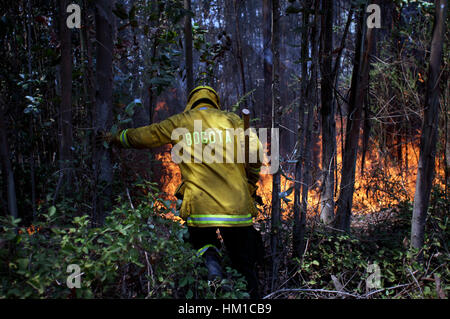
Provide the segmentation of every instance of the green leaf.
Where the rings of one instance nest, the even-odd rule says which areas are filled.
[[[180,281],[179,283],[179,287],[183,287],[186,286],[187,282],[188,282],[187,277],[183,277]]]
[[[136,100],[130,103],[125,107],[125,111],[129,116],[133,116],[135,111],[134,109],[136,105]]]
[[[24,270],[26,269],[29,263],[29,262],[28,258],[21,258],[17,260],[18,265],[19,269]]]
[[[56,214],[56,208],[55,206],[51,206],[49,209],[48,214],[49,217],[51,217]]]
[[[118,128],[117,124],[113,124],[110,131],[112,135],[113,134],[114,135],[118,132]]]
[[[133,248],[130,251],[130,256],[132,261],[137,261],[139,258],[139,251],[137,249]]]

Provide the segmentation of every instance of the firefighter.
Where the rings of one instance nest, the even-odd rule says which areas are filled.
[[[172,116],[160,122],[142,127],[123,130],[114,135],[108,133],[103,135],[104,140],[119,147],[140,149],[157,147],[170,143],[175,146],[182,141],[186,153],[190,153],[187,160],[178,162],[183,180],[175,195],[183,199],[179,215],[187,222],[190,243],[204,259],[208,272],[208,280],[222,279],[220,242],[217,233],[218,228],[234,268],[244,275],[251,298],[258,298],[258,283],[256,270],[257,252],[261,251],[261,237],[252,224],[252,219],[258,213],[255,204],[257,183],[261,165],[261,161],[258,156],[256,161],[247,164],[237,160],[238,149],[243,139],[243,130],[238,134],[231,134],[230,129],[243,129],[243,120],[234,113],[221,110],[219,97],[215,90],[208,86],[198,86],[190,92],[184,112]],[[214,162],[205,158],[198,159],[207,146],[210,154],[222,151],[222,161]],[[262,145],[254,133],[249,136],[250,141],[249,146],[250,152],[258,152]],[[229,154],[224,150],[234,150],[233,161],[226,160],[224,154]],[[225,148],[231,143],[235,143],[231,148]],[[180,134],[172,134],[178,128]],[[200,153],[194,150],[200,146]],[[201,125],[201,131],[197,128]]]

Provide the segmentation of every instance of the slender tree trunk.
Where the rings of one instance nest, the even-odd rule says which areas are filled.
[[[239,10],[237,2],[237,0],[233,0],[233,6],[235,19],[235,23],[236,45],[236,51],[239,67],[241,78],[242,91],[242,95],[246,95],[247,91],[245,78],[244,63],[242,51],[241,37],[239,23],[240,19]],[[245,108],[247,107],[247,102],[245,99],[243,103]]]
[[[31,189],[32,219],[34,220],[36,213],[36,182],[35,165],[36,167],[35,158],[35,145],[32,137],[34,136],[34,118],[30,117],[29,133],[31,142],[30,159],[30,177]],[[27,20],[26,18],[27,25],[26,27],[27,31],[27,51],[28,73],[29,77],[32,77],[32,54],[31,50],[32,42],[32,32],[33,16],[31,0],[27,0]],[[30,86],[29,91],[29,95],[33,95]]]
[[[445,194],[447,202],[450,197],[450,135],[450,117],[448,105],[448,101],[447,103],[445,103],[446,108],[445,109],[445,146],[444,155],[445,175]],[[449,90],[448,87],[447,85],[447,90]],[[448,93],[447,96],[448,98]]]
[[[9,214],[15,218],[19,217],[18,216],[17,200],[16,196],[14,175],[11,163],[10,156],[10,152],[8,143],[7,139],[5,115],[4,116],[3,105],[0,105],[0,156],[2,160],[2,174],[6,183],[6,192],[7,196],[8,210]]]
[[[308,72],[309,44],[308,38],[309,34],[309,13],[310,5],[309,1],[304,3],[304,9],[302,15],[302,28],[303,26],[301,45],[301,75],[302,77],[300,90],[301,94],[299,112],[299,121],[297,139],[297,160],[295,168],[294,204],[294,215],[293,238],[293,250],[295,255],[299,258],[302,256],[303,249],[304,223],[305,219],[303,213],[301,200],[303,196],[301,191],[305,182],[303,177],[305,173],[301,172],[304,168],[304,155],[306,143],[305,139],[307,127],[310,119],[308,106],[310,101],[307,100],[309,79]]]
[[[373,39],[373,29],[366,27],[364,7],[360,11],[357,35],[354,68],[352,74],[352,82],[350,91],[349,106],[347,120],[345,144],[343,159],[343,165],[341,173],[342,178],[340,188],[340,192],[338,200],[338,206],[334,226],[339,229],[349,231],[350,229],[352,204],[354,188],[356,163],[361,123],[362,123],[362,115],[364,99],[368,84],[368,79],[370,64],[369,60]]]
[[[424,116],[420,146],[420,152],[415,192],[411,231],[411,244],[413,248],[419,249],[423,248],[424,240],[425,225],[431,190],[435,172],[435,156],[438,137],[439,109],[439,78],[441,71],[442,49],[446,29],[445,24],[447,9],[447,0],[436,0],[435,5],[436,9],[431,48],[426,95],[425,101]]]
[[[263,0],[263,48],[264,88],[264,97],[262,118],[262,122],[264,127],[270,127],[271,123],[272,95],[272,75],[273,71],[272,66],[273,66],[272,43],[271,31],[272,27],[272,0]]]
[[[97,66],[96,70],[97,76],[96,109],[94,120],[94,126],[96,130],[106,131],[110,129],[113,120],[112,107],[112,52],[113,48],[112,9],[113,1],[105,0],[98,0],[95,4],[96,36],[97,42]],[[96,210],[95,219],[95,223],[99,225],[103,224],[106,213],[111,205],[111,197],[112,191],[111,187],[113,176],[110,151],[102,146],[99,146],[95,153],[94,161],[97,180],[96,198],[95,205]]]
[[[86,79],[87,93],[88,98],[87,99],[91,110],[95,110],[96,88],[96,83],[94,74],[93,63],[93,49],[91,41],[89,22],[89,16],[88,12],[93,9],[89,4],[89,0],[83,0],[83,9],[82,14],[83,16],[83,20],[86,25],[81,31],[82,35],[85,45],[86,56],[87,60],[85,64]],[[88,123],[92,123],[93,117],[93,111],[88,113],[90,117],[89,120],[91,121]]]
[[[158,16],[157,21],[150,21],[151,27],[157,28],[157,34],[153,35],[153,40],[151,52],[152,59],[156,58],[158,51],[158,45],[159,45],[158,41],[159,31],[158,27],[161,22],[161,12],[159,4],[158,6],[158,1],[151,1],[150,5],[152,12],[157,12]],[[153,123],[154,112],[156,100],[156,95],[154,92],[152,83],[150,83],[147,89],[148,94],[149,98],[148,97],[149,103],[149,124]],[[152,78],[155,74],[156,76],[156,71],[152,71],[151,74]]]
[[[337,57],[336,57],[333,69],[333,82],[334,84],[333,91],[338,89],[339,77],[341,66],[341,62],[342,54],[344,50],[347,37],[353,17],[354,9],[353,4],[350,8],[347,18],[346,24],[343,32]],[[341,105],[337,98],[336,94],[333,94],[333,105],[336,116],[338,111],[339,111],[340,122],[341,126],[340,130],[341,140],[341,154],[343,154],[344,147],[343,146],[344,141],[343,132],[343,121]],[[339,181],[338,179],[337,160],[335,160],[335,181],[334,179],[335,188],[334,192],[336,195]],[[337,155],[337,143],[335,149]]]
[[[192,31],[191,14],[186,14],[184,23],[185,47],[185,53],[186,75],[186,81],[187,95],[191,92],[194,87],[193,64],[193,44]],[[184,0],[184,9],[191,11],[191,0]]]
[[[335,116],[335,112],[333,100],[333,77],[332,68],[333,34],[333,0],[322,0],[322,10],[324,13],[322,17],[321,40],[321,72],[322,76],[321,85],[321,96],[322,104],[321,108],[322,126],[322,164],[323,180],[321,198],[321,212],[320,217],[323,222],[328,224],[332,222],[334,218],[334,172],[336,156],[336,139]]]
[[[354,9],[352,5],[348,14],[346,23],[341,40],[341,41],[337,57],[336,56],[335,63],[333,69],[333,74],[332,72],[333,77],[334,89],[337,89],[337,87],[339,79],[339,73],[341,66],[341,62],[342,54],[344,50],[347,37],[351,22],[352,22],[353,15]],[[333,100],[336,101],[336,95],[333,94]]]
[[[307,89],[307,105],[305,141],[302,153],[304,157],[302,184],[302,203],[300,215],[300,249],[299,251],[302,257],[305,250],[305,243],[306,221],[308,202],[308,193],[311,182],[312,164],[311,158],[312,158],[312,146],[314,115],[314,105],[318,105],[318,96],[317,85],[319,61],[318,55],[319,41],[319,16],[320,0],[315,0],[314,11],[314,23],[311,29],[311,36],[310,40],[311,46],[311,54],[312,60],[310,73],[311,73]]]
[[[61,66],[60,70],[61,86],[61,99],[59,121],[59,143],[60,175],[60,180],[58,184],[66,190],[69,189],[72,183],[73,173],[71,169],[73,140],[72,123],[72,64],[71,41],[71,32],[66,23],[67,14],[66,11],[68,4],[68,0],[59,0],[60,20],[60,30],[61,52]]]
[[[97,85],[94,72],[94,64],[93,51],[94,51],[91,39],[91,25],[89,17],[94,10],[94,5],[89,2],[89,0],[83,0],[82,15],[82,22],[84,27],[81,29],[80,40],[84,41],[84,47],[86,59],[82,59],[83,63],[83,66],[86,90],[85,92],[88,112],[86,114],[86,122],[89,123],[94,127],[94,120],[96,112],[96,85]],[[97,171],[95,170],[96,164],[96,153],[95,134],[91,134],[90,139],[86,142],[89,143],[86,149],[92,152],[92,156],[89,157],[87,165],[94,168],[94,176],[97,176]],[[93,183],[92,192],[93,196],[92,201],[93,203],[91,213],[91,220],[95,221],[96,216],[97,196],[96,183]]]
[[[272,48],[273,56],[272,93],[272,128],[279,128],[281,114],[280,95],[280,80],[279,76],[280,72],[280,62],[279,49],[280,37],[279,30],[280,8],[279,0],[272,0]],[[278,269],[280,260],[280,247],[281,215],[280,199],[279,195],[280,189],[280,173],[279,170],[273,175],[272,208],[271,235],[272,261],[272,281],[271,286],[272,290],[276,287],[278,279]]]

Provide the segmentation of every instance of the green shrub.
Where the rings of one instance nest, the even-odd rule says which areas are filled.
[[[419,252],[411,249],[409,244],[412,210],[412,205],[408,202],[401,203],[391,217],[359,230],[355,228],[352,234],[331,232],[327,228],[316,227],[309,237],[306,253],[301,260],[296,259],[295,269],[296,273],[291,281],[291,288],[299,288],[336,291],[341,289],[358,297],[383,298],[437,298],[449,295],[450,289],[449,281],[450,277],[449,260],[449,218],[447,208],[449,204],[441,190],[435,188],[432,198],[426,226],[425,242],[422,251],[423,259],[418,259]],[[379,266],[381,277],[380,288],[366,288],[366,281],[372,273],[368,269],[369,264],[375,264]],[[318,293],[304,292],[296,293],[296,297],[319,297]],[[320,293],[320,297],[334,297],[340,294]]]
[[[245,280],[235,271],[227,267],[226,278],[220,282],[209,283],[206,279],[207,271],[201,259],[184,239],[187,229],[178,223],[158,216],[155,212],[154,204],[150,203],[133,209],[123,205],[114,209],[106,219],[103,227],[91,228],[89,215],[76,217],[67,225],[63,226],[56,224],[56,220],[61,220],[55,207],[51,207],[44,216],[44,220],[29,228],[19,227],[20,220],[1,217],[0,222],[1,231],[0,244],[0,298],[199,298],[244,298],[248,296],[245,290]],[[68,276],[67,267],[72,264],[79,265],[81,273],[81,287],[77,289],[69,289],[66,283]]]

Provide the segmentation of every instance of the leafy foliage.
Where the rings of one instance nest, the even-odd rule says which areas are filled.
[[[432,206],[427,223],[427,234],[423,251],[423,260],[418,259],[419,251],[414,251],[409,247],[410,225],[412,210],[411,202],[403,202],[393,211],[391,217],[373,224],[353,235],[342,233],[331,233],[327,229],[316,228],[310,236],[307,249],[302,259],[297,261],[292,278],[293,286],[307,289],[336,291],[330,295],[343,297],[337,291],[352,294],[356,297],[375,298],[440,298],[450,293],[450,271],[448,267],[449,257],[448,249],[450,232],[448,227],[449,217],[444,212],[449,203],[444,201],[441,189],[434,189]],[[380,286],[373,288],[365,284],[373,273],[368,266],[376,264],[380,270]],[[317,297],[324,292],[301,292],[300,297]],[[328,292],[325,297],[330,297]]]
[[[90,217],[86,215],[74,218],[65,226],[60,226],[61,215],[53,205],[42,221],[28,228],[18,227],[20,220],[1,217],[0,258],[2,262],[0,268],[0,298],[189,298],[242,298],[248,296],[245,290],[245,280],[236,271],[227,267],[226,278],[219,282],[210,282],[206,281],[207,269],[202,265],[202,260],[185,240],[187,229],[180,224],[157,215],[154,201],[133,209],[124,204],[116,207],[106,219],[104,226],[98,228],[90,226]],[[65,283],[68,277],[67,265],[77,264],[81,270],[81,288],[70,290]]]

